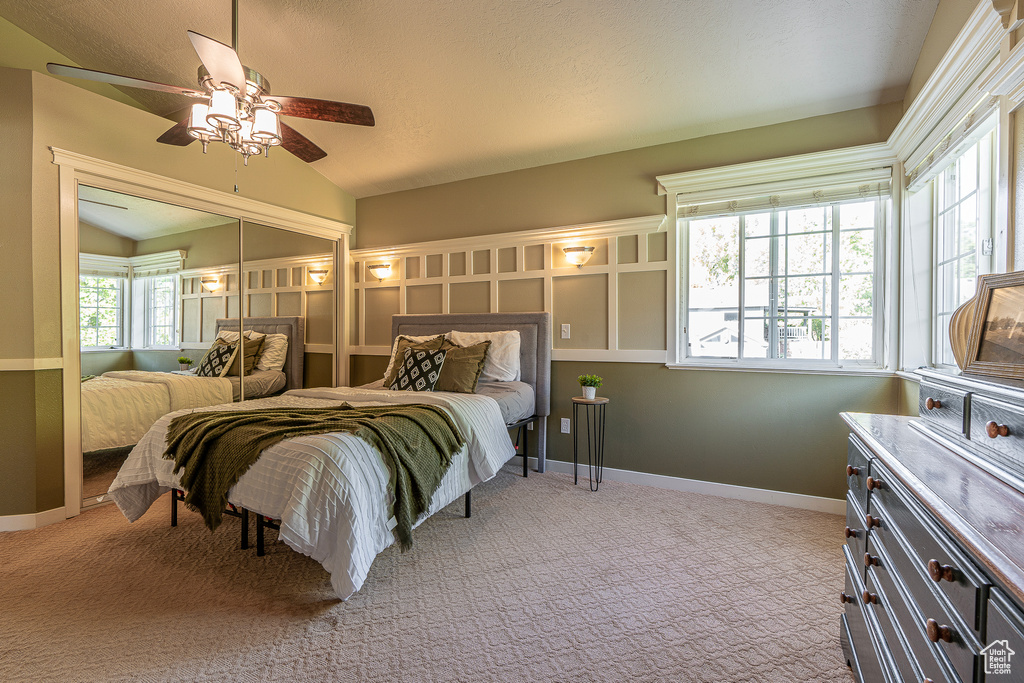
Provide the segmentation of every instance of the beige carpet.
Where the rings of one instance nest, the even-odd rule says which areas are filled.
[[[208,533],[197,514],[184,512],[178,528],[169,528],[166,496],[140,521],[130,526],[113,506],[102,506],[69,521],[32,531],[0,534],[0,680],[273,681],[814,681],[851,680],[839,647],[838,629],[843,572],[842,517],[606,481],[596,494],[561,474],[532,475],[526,481],[508,469],[475,491],[472,520],[463,519],[460,500],[416,530],[413,551],[403,554],[393,547],[378,557],[362,590],[344,604],[333,597],[326,572],[314,561],[274,542],[263,559],[238,548],[238,520],[228,518],[215,534]]]

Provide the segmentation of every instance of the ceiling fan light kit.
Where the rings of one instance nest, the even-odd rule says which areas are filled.
[[[199,90],[185,88],[104,72],[57,64],[47,64],[48,71],[59,76],[80,78],[123,86],[167,92],[196,99],[187,117],[158,138],[158,142],[184,147],[195,140],[202,142],[204,154],[210,142],[223,142],[242,155],[246,166],[249,157],[262,154],[267,157],[271,147],[279,145],[307,163],[326,157],[324,151],[297,131],[281,122],[280,115],[373,127],[376,121],[370,108],[362,105],[300,97],[270,96],[269,81],[258,72],[241,64],[236,51],[238,28],[237,0],[233,0],[232,29],[234,48],[192,31],[186,32],[202,63],[198,73]]]

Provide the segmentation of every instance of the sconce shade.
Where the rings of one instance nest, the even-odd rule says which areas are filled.
[[[387,263],[383,263],[381,264],[372,264],[367,266],[368,269],[374,277],[381,281],[391,275],[391,264]]]
[[[213,276],[200,277],[200,282],[203,288],[212,293],[221,290],[222,285],[218,277]]]
[[[328,273],[327,269],[311,269],[307,271],[310,278],[315,284],[320,285],[326,280]]]
[[[565,254],[566,260],[580,268],[590,259],[595,248],[592,246],[573,246],[562,248]]]

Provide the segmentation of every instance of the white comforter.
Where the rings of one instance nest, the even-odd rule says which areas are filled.
[[[114,371],[82,383],[82,428],[83,452],[135,445],[160,417],[172,411],[232,402],[232,385],[227,379],[189,376],[159,372],[131,371]]]
[[[339,597],[345,600],[362,586],[374,558],[394,541],[394,520],[388,517],[387,487],[388,471],[379,453],[364,441],[346,432],[290,438],[268,449],[228,493],[231,503],[282,521],[279,538],[295,550],[318,560],[331,575],[331,584]],[[492,478],[515,453],[496,402],[491,398],[468,394],[377,391],[347,388],[293,390],[279,397],[249,401],[199,410],[221,409],[242,410],[285,406],[324,407],[344,401],[362,406],[388,403],[428,403],[445,407],[465,437],[468,445],[460,450],[433,497],[430,508],[416,524],[464,494],[475,484]],[[173,472],[173,462],[162,458],[168,424],[176,414],[169,414],[160,419],[133,450],[108,491],[129,521],[136,521],[160,495],[179,483]]]

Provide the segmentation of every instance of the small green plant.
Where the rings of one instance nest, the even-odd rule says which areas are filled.
[[[590,387],[601,388],[603,381],[601,377],[593,374],[585,374],[578,377],[579,384],[584,387]]]
[[[178,364],[187,365],[185,364],[190,365],[193,363],[193,359],[183,356],[177,358]]]

